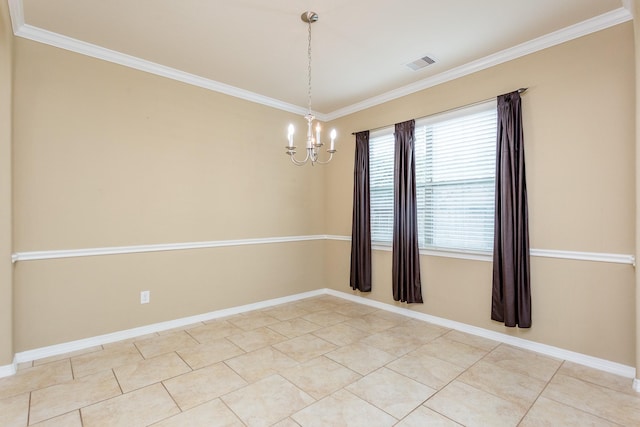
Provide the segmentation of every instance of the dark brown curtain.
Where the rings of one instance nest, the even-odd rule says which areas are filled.
[[[497,97],[498,109],[496,164],[495,217],[494,240],[492,305],[491,318],[504,324],[509,327],[531,328],[531,308],[528,215],[521,105],[521,96],[517,91]]]
[[[394,185],[394,214],[392,267],[394,300],[409,303],[422,303],[419,250],[418,243],[416,193],[414,139],[415,120],[395,124]]]
[[[352,219],[351,260],[350,285],[352,289],[370,293],[372,285],[370,215],[370,192],[369,169],[369,131],[356,132],[356,140],[354,174],[353,214]]]

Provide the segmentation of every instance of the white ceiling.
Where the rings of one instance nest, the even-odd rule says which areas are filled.
[[[631,19],[626,0],[304,0],[8,0],[16,35],[158,74],[294,112],[304,112],[307,104],[307,26],[299,17],[304,12],[311,9],[319,14],[319,21],[312,26],[312,49],[313,109],[327,120],[491,66]],[[435,59],[437,63],[418,71],[411,71],[406,64],[426,55]]]

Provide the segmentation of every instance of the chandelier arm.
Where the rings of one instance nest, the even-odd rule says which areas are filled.
[[[334,149],[333,152],[330,152],[330,155],[328,159],[324,161],[322,161],[318,159],[316,159],[316,163],[323,164],[328,164],[332,159],[333,155],[335,151]],[[329,152],[329,150],[326,151]]]
[[[298,166],[302,166],[306,164],[308,161],[310,157],[309,154],[309,150],[305,150],[307,151],[306,157],[302,161],[295,159],[295,152],[289,152],[290,158],[293,163]]]

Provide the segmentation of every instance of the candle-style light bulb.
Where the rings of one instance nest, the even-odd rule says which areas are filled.
[[[320,135],[321,127],[319,123],[317,123],[316,128],[316,139],[315,144],[321,144]]]
[[[334,130],[333,128],[330,134],[330,150],[335,150],[335,139],[337,135],[335,128]]]
[[[293,124],[289,124],[288,129],[288,146],[291,148],[293,145],[293,140],[294,128]]]

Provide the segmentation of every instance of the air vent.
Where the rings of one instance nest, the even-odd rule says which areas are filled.
[[[429,56],[425,56],[421,58],[405,65],[415,71],[419,70],[428,66],[435,63],[435,60],[431,58]]]

